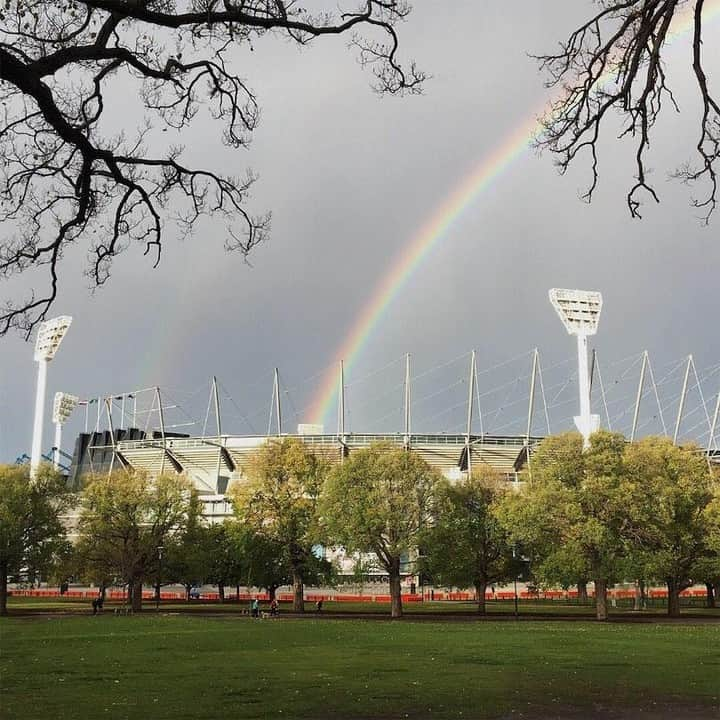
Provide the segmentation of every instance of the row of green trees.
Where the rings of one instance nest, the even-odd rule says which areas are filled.
[[[573,433],[547,438],[533,457],[530,476],[525,491],[502,503],[497,516],[532,560],[532,571],[542,584],[566,584],[591,580],[595,583],[597,618],[607,619],[607,588],[612,583],[625,580],[664,582],[667,586],[669,615],[680,615],[680,593],[695,582],[706,582],[711,592],[720,579],[720,494],[717,474],[697,447],[677,447],[665,438],[650,437],[630,444],[620,435],[600,431],[591,437],[590,448],[583,453],[581,437]]]
[[[128,586],[134,609],[141,608],[141,585],[181,581],[188,591],[197,582],[217,583],[222,598],[227,585],[258,586],[273,594],[277,586],[293,584],[295,611],[303,612],[304,584],[332,583],[333,567],[319,556],[318,546],[343,547],[347,553],[373,554],[390,581],[392,617],[402,615],[400,584],[407,556],[418,558],[413,569],[430,575],[436,584],[476,588],[479,612],[485,612],[485,588],[516,578],[527,562],[537,584],[549,586],[595,583],[597,618],[607,618],[607,589],[612,583],[629,580],[666,582],[669,614],[679,614],[679,593],[694,582],[705,582],[711,592],[720,582],[720,495],[717,477],[696,447],[680,448],[665,439],[649,438],[629,445],[620,434],[595,433],[586,452],[576,432],[548,438],[540,445],[520,486],[508,483],[488,466],[474,466],[472,476],[452,484],[414,453],[382,445],[355,452],[334,468],[295,439],[281,439],[262,445],[244,470],[247,481],[230,488],[236,518],[223,524],[206,526],[202,521],[200,501],[191,483],[183,476],[164,476],[152,481],[142,473],[120,470],[109,476],[90,478],[79,499],[69,497],[59,477],[47,468],[31,483],[24,468],[0,467],[0,612],[5,612],[7,578],[55,563],[56,573],[75,576],[105,586],[119,581]],[[75,544],[67,543],[60,518],[74,502],[78,510]]]

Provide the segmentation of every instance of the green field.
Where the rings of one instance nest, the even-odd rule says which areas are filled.
[[[433,718],[554,717],[604,708],[668,709],[668,717],[694,712],[693,717],[715,717],[720,709],[720,624],[612,624],[508,621],[462,622],[301,619],[254,620],[243,616],[204,617],[168,614],[123,617],[107,613],[97,617],[26,617],[0,621],[0,717],[5,718],[270,718]]]

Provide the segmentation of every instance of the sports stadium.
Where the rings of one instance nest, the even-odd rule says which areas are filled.
[[[409,353],[402,358],[405,380],[379,395],[378,371],[371,373],[370,398],[359,397],[359,403],[375,409],[385,398],[400,416],[399,432],[375,431],[387,412],[361,432],[348,428],[346,390],[358,382],[346,383],[344,361],[326,371],[319,391],[301,416],[287,388],[282,386],[278,369],[274,370],[267,432],[261,433],[248,419],[248,409],[225,394],[251,431],[248,435],[224,432],[219,381],[213,377],[202,424],[201,412],[189,410],[158,386],[83,400],[66,393],[55,394],[53,417],[56,432],[50,460],[67,471],[71,487],[81,488],[83,474],[110,472],[118,467],[135,468],[155,477],[163,473],[180,473],[191,479],[204,503],[204,515],[209,522],[220,521],[232,513],[226,493],[231,484],[244,482],[249,459],[262,445],[275,438],[294,437],[331,463],[340,463],[355,451],[380,443],[415,453],[452,481],[472,474],[473,467],[488,465],[511,482],[518,483],[520,473],[531,466],[533,450],[551,429],[551,416],[557,432],[575,426],[588,446],[590,435],[602,426],[623,433],[630,441],[643,434],[662,434],[681,444],[692,440],[711,463],[720,461],[717,431],[720,414],[720,392],[714,407],[706,398],[720,375],[720,364],[698,371],[692,354],[668,365],[658,378],[647,350],[610,365],[614,375],[604,384],[596,351],[589,353],[588,341],[597,331],[603,301],[600,292],[554,288],[548,296],[566,330],[577,342],[577,370],[566,367],[571,358],[543,367],[538,348],[479,371],[475,350],[413,375]],[[31,473],[40,461],[43,395],[48,361],[52,359],[73,318],[61,317],[44,324],[35,343],[39,374]],[[77,438],[72,456],[61,451],[62,426],[78,406],[85,406],[85,428]],[[288,433],[283,422],[283,396],[295,410],[296,431]],[[516,360],[524,368],[517,376],[493,377],[490,372],[512,368]],[[433,378],[427,392],[410,397],[420,379]],[[328,433],[322,423],[337,409],[337,431]],[[421,422],[413,415],[430,400],[432,414]],[[436,388],[438,370],[450,371],[449,385]],[[545,433],[535,433],[535,414],[544,419]],[[579,407],[579,413],[557,417],[557,408],[572,409]],[[90,405],[97,410],[94,430],[90,429]],[[178,423],[168,416],[173,412],[184,415]],[[402,387],[403,405],[393,390]],[[312,425],[301,421],[307,415],[316,420]],[[497,422],[504,411],[510,420]],[[689,407],[689,397],[695,396],[694,408]],[[676,412],[674,424],[668,415]]]
[[[300,433],[291,435],[233,436],[199,437],[157,436],[145,437],[144,431],[133,429],[81,434],[77,441],[70,473],[70,481],[77,487],[83,474],[90,472],[106,472],[119,467],[130,467],[146,471],[153,477],[166,472],[182,473],[192,480],[204,503],[204,515],[210,521],[220,520],[233,513],[225,493],[231,483],[243,481],[248,459],[263,444],[276,437],[295,437],[315,453],[334,463],[339,463],[351,453],[375,443],[404,448],[417,454],[449,479],[458,479],[480,464],[488,464],[511,481],[517,481],[518,475],[526,465],[529,451],[542,439],[538,436],[529,437],[484,435],[418,434],[306,434],[300,425]]]
[[[519,474],[530,465],[533,450],[544,436],[532,433],[535,404],[543,408],[547,431],[550,435],[550,411],[568,386],[573,376],[561,380],[559,392],[544,383],[538,349],[530,352],[531,370],[527,380],[527,397],[520,398],[527,408],[526,423],[522,411],[513,413],[522,420],[526,432],[513,434],[483,431],[476,351],[470,354],[470,370],[464,386],[467,393],[454,407],[467,414],[462,418],[463,432],[411,432],[411,375],[410,355],[405,356],[404,399],[402,410],[402,433],[346,432],[345,371],[341,361],[338,374],[330,373],[311,414],[325,417],[335,401],[337,406],[337,433],[325,433],[323,425],[298,423],[296,434],[283,433],[280,377],[275,368],[267,434],[238,435],[222,433],[218,379],[213,377],[202,435],[176,434],[177,425],[168,425],[160,388],[148,389],[152,400],[149,411],[159,421],[151,428],[148,415],[145,429],[125,428],[126,400],[133,398],[132,419],[136,422],[138,393],[98,399],[96,432],[87,432],[88,406],[86,402],[86,432],[79,435],[69,470],[71,484],[79,488],[83,473],[109,472],[118,467],[133,467],[155,476],[170,471],[190,477],[204,502],[204,514],[209,522],[220,521],[232,512],[226,493],[232,482],[243,482],[249,458],[271,438],[294,437],[331,463],[340,463],[353,452],[379,442],[415,453],[452,481],[472,474],[473,467],[488,465],[511,482],[517,483]],[[592,413],[593,385],[600,388],[596,407],[605,409],[605,428],[614,429],[609,407],[614,401],[607,398],[595,351],[589,360],[588,339],[596,333],[603,302],[600,292],[562,289],[551,289],[548,297],[569,334],[577,339],[578,365],[575,377],[579,395],[579,414],[572,418],[586,443],[601,424],[601,415]],[[670,435],[659,391],[676,370],[684,368],[682,388],[677,400],[677,416],[672,437],[678,443],[683,419],[694,413],[699,413],[700,443],[710,463],[720,458],[715,435],[720,409],[720,392],[712,421],[701,383],[720,373],[720,365],[699,374],[691,355],[657,382],[647,350],[637,356],[623,376],[639,363],[639,380],[634,404],[615,416],[614,423],[631,412],[632,422],[626,434],[632,441],[648,423],[639,424],[642,398],[652,392],[658,407],[651,419],[659,418],[663,435]],[[690,414],[685,411],[692,370],[700,402]],[[121,400],[120,429],[113,428],[114,401]],[[216,434],[208,434],[208,418],[214,405]],[[449,388],[431,392],[427,397],[442,396],[460,384],[456,380]],[[108,429],[100,432],[101,409],[103,405]],[[477,411],[481,433],[474,432],[473,419]],[[514,389],[521,379],[502,384]],[[512,405],[506,396],[501,405]],[[63,396],[55,402],[62,409]],[[621,387],[616,379],[611,386]]]

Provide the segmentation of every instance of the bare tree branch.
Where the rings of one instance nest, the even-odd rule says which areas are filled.
[[[543,120],[543,134],[537,144],[555,154],[558,167],[563,174],[578,156],[584,154],[590,156],[591,180],[582,198],[590,202],[598,183],[598,143],[602,126],[608,124],[611,111],[619,112],[624,124],[619,137],[633,137],[635,144],[635,180],[627,195],[627,203],[632,217],[639,218],[643,197],[659,202],[657,192],[648,179],[647,157],[653,129],[666,102],[678,113],[679,108],[668,85],[663,62],[664,53],[671,38],[672,22],[681,20],[688,11],[693,10],[693,67],[703,108],[697,152],[700,160],[699,165],[688,164],[672,174],[689,183],[705,181],[705,196],[693,201],[694,206],[703,209],[703,222],[707,223],[717,204],[717,187],[716,164],[720,155],[720,110],[708,84],[702,62],[703,0],[596,0],[599,8],[589,20],[574,31],[555,54],[539,56],[540,67],[549,74],[548,86],[561,88],[561,97],[552,103]]]
[[[184,163],[181,145],[157,152],[157,130],[189,128],[202,105],[222,127],[222,141],[231,148],[247,147],[259,120],[258,98],[229,65],[229,52],[237,46],[252,48],[252,43],[267,33],[282,34],[301,45],[321,36],[349,33],[363,64],[372,66],[378,91],[398,94],[419,92],[424,76],[412,63],[406,70],[397,59],[398,41],[395,27],[411,11],[405,0],[363,0],[358,10],[311,13],[294,0],[6,0],[0,12],[0,193],[0,280],[41,267],[47,272],[45,288],[22,299],[8,299],[0,308],[0,336],[15,328],[29,334],[47,315],[59,292],[59,264],[69,244],[83,242],[88,248],[88,275],[93,286],[101,286],[108,278],[114,256],[136,243],[158,263],[170,223],[189,235],[202,217],[222,218],[226,226],[225,246],[246,256],[268,235],[270,216],[249,214],[245,204],[256,174],[234,176]],[[133,78],[148,117],[134,130],[108,135],[106,102],[119,75]]]

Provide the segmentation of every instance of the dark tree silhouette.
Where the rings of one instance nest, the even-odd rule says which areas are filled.
[[[561,97],[551,104],[543,120],[544,133],[537,144],[554,152],[561,172],[565,172],[580,154],[589,154],[592,176],[583,198],[590,202],[598,182],[598,144],[601,128],[611,111],[619,111],[623,120],[622,137],[629,136],[634,139],[636,178],[626,196],[631,216],[639,218],[643,195],[659,202],[656,190],[648,180],[647,155],[653,128],[664,107],[679,110],[667,81],[663,62],[675,23],[686,21],[692,24],[692,67],[702,105],[696,159],[673,172],[674,176],[688,183],[702,182],[700,196],[693,199],[693,205],[701,211],[703,222],[708,222],[718,203],[718,159],[720,155],[720,108],[703,69],[703,12],[707,4],[704,0],[596,0],[598,7],[594,15],[571,34],[557,53],[538,57],[542,68],[549,73],[548,86],[561,88]]]
[[[0,336],[15,328],[28,334],[47,314],[58,293],[60,259],[70,244],[81,242],[88,248],[91,285],[100,286],[108,279],[112,258],[133,243],[139,243],[157,264],[169,223],[177,223],[181,233],[191,233],[200,217],[219,216],[227,222],[226,246],[247,255],[268,233],[270,216],[252,216],[244,205],[255,175],[238,177],[186,164],[181,146],[163,147],[158,131],[189,126],[203,105],[221,126],[223,143],[235,149],[246,146],[258,121],[258,103],[253,91],[231,66],[231,51],[239,45],[251,50],[253,42],[267,33],[281,34],[302,46],[324,35],[349,34],[362,64],[373,68],[378,93],[419,92],[424,76],[412,63],[406,70],[398,61],[396,25],[410,12],[406,0],[364,0],[355,11],[340,11],[328,0],[329,11],[309,12],[296,0],[2,0],[0,16],[0,279],[40,268],[44,275],[42,290],[19,299],[13,297],[0,306]],[[122,76],[133,78],[147,117],[138,127],[112,132],[106,106],[117,87],[112,80]]]

